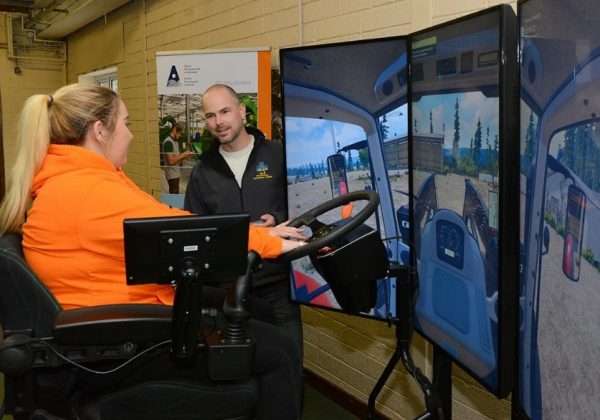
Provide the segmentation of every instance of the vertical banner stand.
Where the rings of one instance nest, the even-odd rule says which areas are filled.
[[[419,416],[414,420],[451,420],[452,391],[451,384],[451,360],[446,353],[434,344],[433,369],[433,382],[429,380],[415,364],[410,353],[410,345],[414,329],[413,324],[414,303],[417,283],[417,274],[408,267],[390,263],[389,276],[396,278],[398,316],[398,320],[394,321],[396,337],[396,348],[369,396],[367,419],[373,420],[377,419],[375,408],[376,399],[398,362],[401,361],[408,373],[417,381],[424,395],[426,412]]]

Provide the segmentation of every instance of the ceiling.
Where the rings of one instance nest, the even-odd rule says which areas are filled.
[[[14,0],[0,0],[0,11],[22,13],[26,15],[24,23],[25,29],[34,31],[38,39],[59,40],[74,32],[101,17],[131,1],[129,0]]]

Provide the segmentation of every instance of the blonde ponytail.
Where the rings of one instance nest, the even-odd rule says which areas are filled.
[[[47,95],[34,95],[27,99],[20,116],[18,124],[17,145],[17,153],[16,160],[8,176],[7,191],[0,207],[0,235],[9,232],[20,232],[25,218],[25,214],[31,203],[31,189],[34,176],[46,155],[50,143],[48,109],[51,97]]]
[[[27,211],[31,204],[31,190],[34,177],[47,154],[49,143],[79,145],[83,142],[89,125],[96,121],[102,121],[109,131],[114,130],[119,106],[119,97],[113,90],[99,86],[72,84],[60,88],[52,95],[34,95],[25,102],[19,121],[17,139],[18,148],[16,161],[9,175],[7,192],[0,207],[0,235],[9,232],[20,232]]]

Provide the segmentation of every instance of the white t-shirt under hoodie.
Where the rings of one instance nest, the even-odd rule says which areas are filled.
[[[248,161],[250,155],[253,149],[254,143],[254,137],[250,134],[250,141],[248,145],[242,149],[238,151],[230,152],[224,150],[222,146],[219,147],[219,152],[226,162],[233,173],[238,184],[241,189],[243,175],[245,171]]]

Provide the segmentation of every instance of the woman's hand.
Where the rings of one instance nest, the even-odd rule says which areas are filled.
[[[289,220],[271,228],[269,230],[270,235],[282,238],[282,253],[284,253],[301,246],[305,245],[308,238],[304,233],[303,229],[291,227],[287,226]]]
[[[305,241],[309,238],[303,233],[303,229],[291,227],[287,226],[289,220],[285,222],[271,228],[269,230],[270,235],[282,238],[283,239],[294,239],[300,241]]]
[[[291,240],[283,239],[282,242],[282,253],[285,253],[301,246],[306,245],[306,241],[295,240]]]

